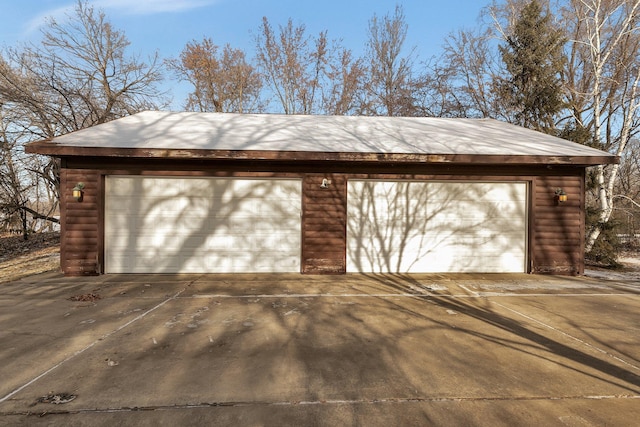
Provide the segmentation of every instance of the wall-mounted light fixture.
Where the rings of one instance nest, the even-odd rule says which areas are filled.
[[[555,197],[554,197],[556,201],[561,203],[566,202],[568,198],[566,192],[561,188],[557,188],[555,192]]]
[[[329,188],[331,184],[331,180],[324,178],[321,183],[320,187],[324,189],[328,189]]]
[[[83,190],[85,186],[83,182],[80,182],[76,184],[76,185],[72,190],[72,195],[76,200],[77,201],[82,201],[83,197]]]

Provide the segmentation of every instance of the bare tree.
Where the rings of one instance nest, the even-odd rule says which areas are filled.
[[[73,15],[63,23],[50,18],[48,25],[44,30],[41,44],[18,49],[11,49],[6,52],[6,57],[14,72],[0,72],[0,95],[11,101],[21,101],[23,105],[39,115],[48,137],[92,126],[154,106],[160,97],[157,85],[161,78],[157,55],[150,58],[150,62],[145,62],[135,55],[127,55],[127,49],[130,44],[124,33],[114,29],[102,12],[97,12],[85,3],[78,1]],[[27,88],[20,86],[25,80],[30,84]],[[37,89],[39,93],[37,97],[30,89]]]
[[[30,231],[35,229],[35,222],[41,218],[53,222],[60,222],[53,215],[57,205],[57,200],[54,193],[47,190],[51,187],[44,185],[44,192],[39,187],[42,182],[41,177],[49,174],[39,172],[47,166],[36,162],[43,158],[27,156],[21,148],[21,143],[27,132],[14,124],[20,121],[11,116],[17,113],[4,105],[0,105],[0,229],[10,230],[15,232],[20,231],[26,240]]]
[[[404,54],[405,44],[408,26],[401,6],[396,6],[393,16],[388,14],[381,18],[375,15],[369,20],[366,61],[368,69],[366,81],[364,98],[359,113],[366,115],[413,116],[421,112],[416,106],[422,84],[421,79],[414,77],[413,68],[414,56],[412,48],[408,53]]]
[[[568,122],[573,127],[587,130],[591,138],[590,145],[622,156],[626,151],[630,141],[639,130],[640,122],[640,0],[571,0],[563,10],[572,37],[570,54],[571,62],[567,70],[567,81],[572,84],[567,88],[572,105]],[[604,226],[610,219],[614,208],[615,190],[620,165],[595,166],[593,173],[596,186],[594,195],[599,208],[598,219],[587,232],[586,251],[590,253]]]
[[[93,8],[82,2],[78,2],[73,15],[66,21],[61,23],[51,19],[44,30],[41,44],[28,46],[21,49],[9,49],[4,52],[5,60],[0,62],[0,99],[14,108],[21,108],[31,122],[28,128],[32,130],[35,138],[47,138],[88,127],[154,107],[161,96],[157,86],[162,77],[156,55],[147,63],[136,56],[126,54],[130,43],[123,33],[114,29],[101,12],[95,12]]]
[[[475,30],[460,30],[448,36],[443,47],[443,53],[430,68],[427,93],[430,101],[426,103],[431,115],[443,117],[469,117],[492,118],[507,120],[507,113],[504,104],[497,95],[495,84],[498,77],[505,74],[504,70],[493,45],[496,35],[493,28],[483,28]]]
[[[548,1],[533,2],[529,0],[505,0],[493,2],[483,10],[480,16],[481,24],[478,28],[453,32],[446,38],[442,54],[430,69],[429,92],[434,115],[449,117],[488,117],[537,128],[537,124],[525,123],[531,119],[523,120],[533,109],[547,108],[547,103],[542,101],[536,92],[549,86],[525,81],[538,78],[552,60],[551,76],[543,76],[558,83],[558,58],[563,48],[561,33],[556,22],[552,22]],[[551,92],[555,109],[559,103],[556,94],[562,95],[562,87],[554,86]],[[532,17],[526,8],[531,8],[533,3],[541,7]],[[545,123],[545,127],[553,129],[553,123]],[[535,26],[541,24],[546,28],[536,30]],[[546,14],[536,17],[543,9]],[[528,75],[535,71],[539,76]],[[527,103],[529,112],[524,114]],[[528,60],[527,69],[523,68]],[[542,92],[548,99],[549,94]],[[536,38],[528,38],[533,34]]]
[[[359,103],[358,102],[362,95],[363,84],[365,77],[365,68],[363,59],[359,58],[354,59],[351,51],[346,49],[339,49],[337,55],[328,65],[327,77],[329,85],[328,89],[324,91],[323,106],[323,113],[334,115],[344,115],[355,114],[358,110]]]
[[[622,156],[618,174],[619,178],[614,189],[615,194],[613,198],[616,202],[612,213],[612,220],[616,222],[619,226],[619,232],[624,235],[621,243],[638,247],[640,243],[640,144],[640,140],[634,138],[629,141],[626,153]]]
[[[102,12],[97,12],[86,3],[78,1],[74,12],[64,23],[51,19],[44,30],[41,43],[12,49],[6,49],[0,56],[0,105],[3,109],[4,143],[11,153],[14,168],[18,167],[18,154],[25,143],[36,140],[49,139],[62,134],[99,124],[143,110],[155,107],[161,96],[157,86],[162,77],[156,55],[151,57],[148,63],[128,53],[129,42],[123,33],[113,28]],[[20,159],[22,171],[15,174],[20,180],[25,180],[25,173],[38,170],[40,179],[32,187],[58,194],[58,164],[50,159],[42,166],[42,159],[36,156]],[[18,200],[22,211],[32,209]],[[7,183],[18,188],[18,183]],[[50,218],[50,214],[40,216]]]
[[[294,26],[291,18],[276,34],[265,16],[256,41],[257,54],[256,61],[272,94],[285,114],[330,114],[339,115],[356,113],[364,72],[363,61],[353,57],[352,52],[342,47],[338,41],[330,41],[326,31],[321,31],[316,38],[308,36],[304,25]]]
[[[549,5],[549,1],[545,2],[545,7],[551,7],[560,21],[556,26],[565,30],[567,60],[562,71],[564,106],[556,127],[561,129],[560,136],[610,152],[624,158],[628,153],[629,143],[640,128],[640,0],[558,0]],[[602,230],[612,228],[608,224],[614,210],[614,200],[626,200],[627,195],[616,193],[620,169],[620,164],[595,166],[589,173],[589,185],[593,190],[587,202],[596,204],[596,219],[588,224],[585,249],[587,253],[591,252]],[[525,0],[506,0],[500,3],[494,2],[488,10],[493,22],[494,32],[503,38],[515,24],[517,13],[523,9]]]
[[[247,62],[245,53],[241,50],[232,48],[228,43],[221,51],[210,38],[206,38],[199,42],[195,41],[188,43],[178,58],[166,61],[167,66],[173,71],[180,80],[188,81],[195,89],[189,95],[185,106],[187,110],[205,112],[224,112],[247,113],[263,110],[260,100],[262,85],[261,76],[252,65]]]
[[[28,203],[28,190],[25,177],[23,173],[24,169],[20,167],[19,161],[14,154],[16,144],[15,139],[10,136],[11,132],[2,110],[0,108],[0,153],[0,224],[4,229],[15,230],[21,230],[25,239],[28,235],[27,213],[22,207]]]
[[[279,28],[279,33],[275,33],[267,18],[264,17],[259,35],[256,37],[257,61],[269,86],[280,104],[285,114],[312,114],[318,112],[321,98],[321,79],[324,74],[328,59],[328,43],[326,31],[320,33],[316,39],[312,39],[306,35],[305,25],[295,26],[290,18],[287,25]]]
[[[544,127],[553,130],[554,126],[560,136],[604,150],[628,159],[629,145],[640,129],[640,0],[538,0],[544,10],[549,10],[558,22],[552,22],[553,28],[563,29],[565,61],[561,71],[562,108],[556,116],[556,123],[548,122]],[[508,75],[508,71],[498,58],[496,46],[509,40],[525,7],[530,4],[532,0],[495,0],[484,12],[484,26],[475,31],[462,31],[449,38],[443,55],[431,71],[430,97],[435,115],[473,117],[490,117],[513,122],[513,101],[502,95],[496,82]],[[596,218],[587,229],[586,251],[590,252],[603,229],[610,228],[608,224],[614,210],[614,202],[627,200],[633,192],[617,193],[621,165],[595,166],[589,173],[589,182],[593,188],[587,200],[597,206]]]

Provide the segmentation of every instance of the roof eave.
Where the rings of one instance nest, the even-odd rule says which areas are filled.
[[[57,157],[107,157],[160,159],[235,160],[268,161],[326,161],[361,162],[459,164],[509,164],[514,165],[537,164],[588,166],[619,163],[619,157],[610,155],[594,156],[545,155],[503,155],[469,154],[382,153],[340,152],[265,151],[243,150],[172,149],[140,148],[84,147],[77,147],[65,146],[49,142],[36,142],[26,145],[26,152]]]

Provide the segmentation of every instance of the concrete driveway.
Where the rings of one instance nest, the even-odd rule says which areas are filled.
[[[53,273],[0,285],[0,425],[170,425],[306,425],[386,425],[566,425],[570,426],[633,425],[640,419],[640,283],[521,275],[304,276],[298,275],[113,275],[85,278],[65,278]]]

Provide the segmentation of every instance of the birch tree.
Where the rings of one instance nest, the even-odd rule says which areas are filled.
[[[640,0],[538,0],[544,8],[550,10],[556,21],[553,28],[563,29],[565,42],[563,47],[566,60],[561,70],[561,91],[564,106],[555,117],[556,121],[545,126],[551,129],[555,127],[559,136],[625,157],[630,149],[629,142],[637,136],[640,126]],[[461,31],[449,37],[445,46],[445,52],[432,71],[431,99],[436,100],[434,112],[445,116],[462,117],[490,117],[507,121],[513,121],[508,97],[501,96],[495,83],[508,74],[508,70],[497,62],[496,46],[507,41],[529,0],[502,0],[493,2],[484,12],[484,25],[473,31]],[[585,251],[590,252],[611,218],[615,208],[615,202],[631,202],[621,194],[616,194],[620,165],[597,166],[589,170],[589,183],[593,183],[593,192],[589,194],[588,201],[597,205],[597,220],[587,228]]]
[[[571,62],[567,70],[567,81],[572,84],[567,88],[572,102],[569,121],[574,128],[589,130],[591,137],[590,145],[620,156],[624,154],[632,137],[638,132],[640,124],[640,0],[571,0],[564,10],[571,33]],[[587,232],[585,251],[591,251],[605,224],[610,220],[616,197],[614,191],[619,171],[619,165],[596,166],[593,171],[596,187],[595,196],[598,207],[598,220]]]

